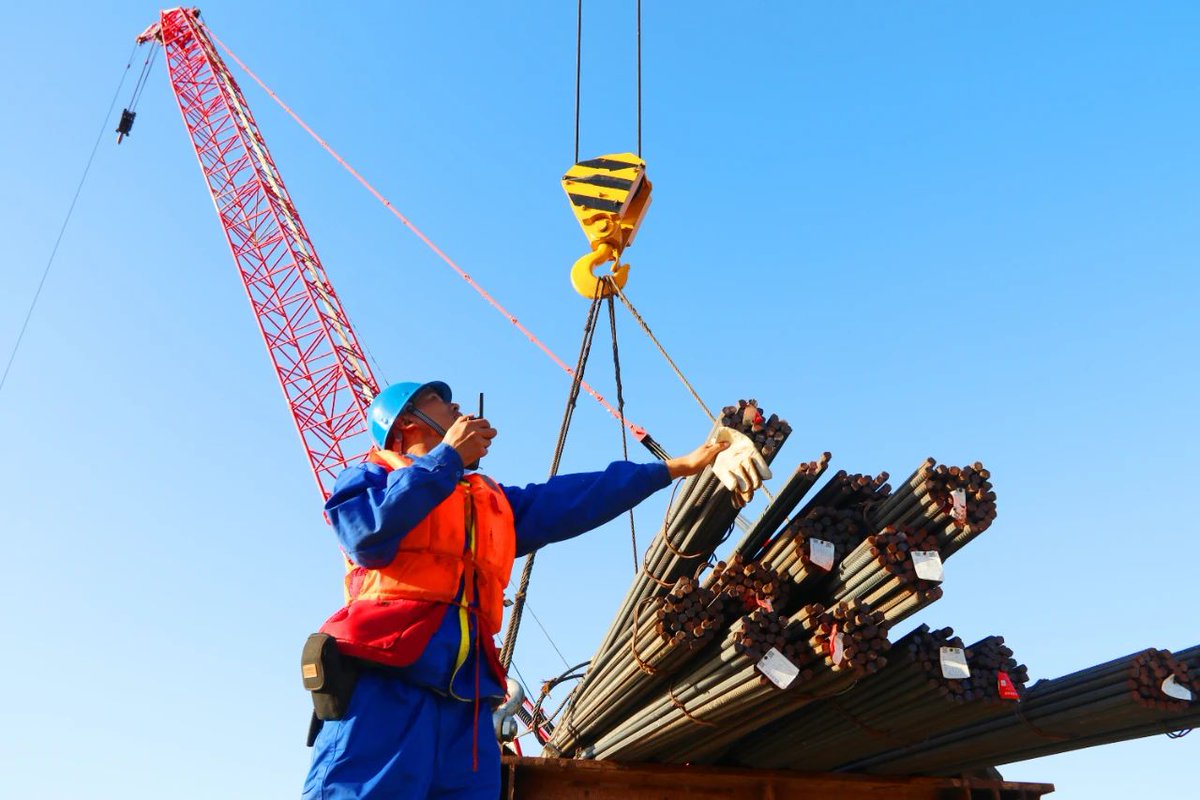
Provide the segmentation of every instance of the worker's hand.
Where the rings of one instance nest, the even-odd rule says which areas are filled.
[[[720,442],[714,441],[705,443],[687,455],[670,459],[666,463],[670,477],[674,479],[698,474],[706,467],[712,465],[720,453],[730,445],[726,442]]]
[[[733,494],[735,507],[742,507],[753,497],[754,491],[761,487],[763,480],[771,477],[771,473],[765,461],[749,437],[731,428],[723,427],[715,434],[715,442],[726,442],[726,448],[719,453],[713,464],[713,471],[724,487]]]
[[[486,419],[465,415],[459,417],[452,423],[443,439],[443,443],[450,445],[458,452],[464,465],[476,465],[482,457],[486,455],[491,443],[497,432]]]

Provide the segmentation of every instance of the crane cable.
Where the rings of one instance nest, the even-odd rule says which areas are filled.
[[[101,124],[100,130],[94,143],[56,239],[25,317],[3,372],[0,376],[0,391],[2,391],[22,342],[31,318],[73,213],[101,141],[106,132],[113,109],[130,70],[134,53],[138,45],[135,43],[126,59],[126,64]]]
[[[154,56],[159,42],[152,42],[148,52],[140,74],[135,85],[127,110],[134,113],[148,80],[149,76],[155,62]]]
[[[579,163],[579,152],[581,100],[581,60],[582,38],[582,14],[583,0],[577,0],[576,55],[574,123],[574,162]],[[641,31],[641,0],[637,0],[636,9],[636,155],[642,158],[642,54]]]

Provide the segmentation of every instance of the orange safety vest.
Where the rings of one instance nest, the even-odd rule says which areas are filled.
[[[457,606],[463,634],[458,667],[466,658],[468,614],[476,614],[480,631],[489,640],[501,630],[504,593],[515,558],[515,530],[512,510],[502,490],[490,479],[478,473],[467,474],[448,497],[403,537],[390,564],[374,569],[358,566],[346,558],[346,606],[327,623],[347,653],[364,655],[379,648],[388,649],[410,623],[412,604],[398,601],[419,601]],[[407,468],[413,462],[408,457],[391,451],[373,450],[366,459],[388,470]],[[361,627],[353,623],[360,608],[371,623]],[[411,663],[420,654],[410,652],[400,660]],[[395,614],[394,625],[386,623],[388,615]]]

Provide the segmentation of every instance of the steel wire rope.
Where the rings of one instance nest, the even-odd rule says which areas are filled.
[[[98,134],[94,143],[58,234],[14,344],[3,373],[0,377],[0,392],[4,388],[13,363],[22,343],[30,321],[67,228],[98,149],[100,143],[107,129],[112,112],[130,69],[133,55],[138,45],[135,43],[126,59],[126,64],[106,111]]]
[[[589,307],[579,354],[550,469],[550,476],[557,474],[566,440],[590,351],[601,301],[601,283],[597,283],[596,292]],[[526,556],[514,602],[513,609],[500,654],[501,664],[506,668],[511,661],[522,617],[526,595],[537,550]]]
[[[128,108],[129,111],[134,112],[147,83],[155,61],[154,57],[156,52],[157,42],[152,42],[142,69],[134,88]]]
[[[574,140],[574,162],[579,163],[580,108],[581,88],[581,51],[582,29],[582,0],[577,0],[576,63],[575,88]]]
[[[636,69],[637,97],[637,157],[642,158],[642,58],[641,35],[641,0],[637,0],[636,9],[636,37],[637,65]]]
[[[523,335],[568,375],[573,375],[571,368],[553,351],[537,337],[416,226],[320,136],[217,37],[205,25],[205,31],[220,48],[230,58],[332,157],[393,215],[487,302],[507,319]],[[588,382],[580,380],[578,385],[615,418],[621,419],[623,423],[647,449],[660,459],[666,460],[667,456],[645,430],[626,419],[622,419],[615,409]]]
[[[644,319],[617,283],[612,280],[611,285],[616,293],[643,331],[652,342],[710,421],[715,425],[717,420],[692,385],[652,331]],[[751,524],[739,513],[735,521],[739,528],[747,531]],[[763,485],[761,489],[768,499],[774,501],[774,495]]]
[[[564,665],[569,667],[569,663],[549,633],[548,630],[537,615],[534,609],[526,602],[525,608],[531,615]],[[516,588],[510,578],[509,586]]]
[[[607,297],[608,314],[611,330],[613,359],[618,412],[624,417],[624,401],[619,354],[614,299],[610,292]],[[634,510],[630,509],[628,513],[630,522],[633,570],[636,576],[639,567]],[[629,457],[628,452],[627,439],[624,426],[620,425],[623,460],[628,461]],[[604,282],[615,286],[615,281],[606,276]]]
[[[710,421],[715,424],[717,420],[678,366],[652,331],[642,316],[616,282],[611,283],[617,295],[646,335],[652,342]]]

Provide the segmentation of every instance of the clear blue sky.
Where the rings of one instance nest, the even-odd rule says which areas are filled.
[[[945,598],[920,618],[971,638],[1003,634],[1035,679],[1059,675],[1150,646],[1177,650],[1200,641],[1190,586],[1195,576],[1200,169],[1200,7],[1193,3],[676,3],[644,3],[644,146],[656,199],[633,250],[629,292],[710,406],[752,395],[795,425],[778,471],[830,449],[836,468],[906,475],[922,458],[984,462],[993,470],[1001,515],[993,528],[949,563]],[[340,602],[340,559],[159,62],[144,94],[132,138],[117,148],[107,133],[0,400],[0,530],[3,538],[0,766],[6,797],[296,797],[305,770],[308,703],[296,673],[300,643]],[[210,3],[202,7],[213,30],[441,246],[564,356],[576,350],[586,304],[568,288],[567,269],[586,247],[557,181],[573,158],[574,2],[550,3]],[[485,390],[489,415],[502,433],[485,467],[509,484],[542,479],[548,468],[568,381],[358,186],[248,80],[241,83],[335,285],[386,380],[445,378],[466,398]],[[151,4],[62,2],[6,6],[0,17],[3,290],[0,294],[0,354],[7,360],[133,39],[157,13]],[[626,521],[541,555],[529,602],[567,662],[586,660],[628,585],[632,565]],[[1200,738],[1158,738],[1007,767],[1006,777],[1057,783],[1061,798],[1119,798],[1183,792],[1192,784]],[[596,155],[634,148],[633,3],[588,3],[585,18],[582,154]],[[625,315],[621,318],[628,413],[675,453],[699,443],[709,425]],[[594,469],[621,454],[616,424],[589,400],[578,411],[563,469]],[[565,668],[534,620],[526,618],[515,662],[533,684]],[[638,512],[639,542],[656,531],[665,496]],[[613,394],[603,346],[592,366],[598,388]]]

